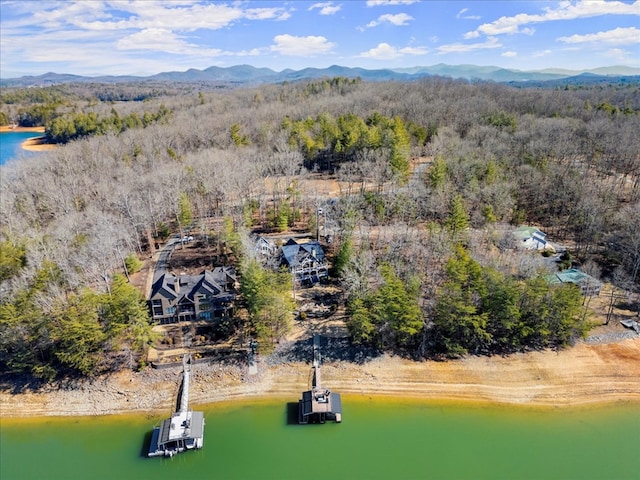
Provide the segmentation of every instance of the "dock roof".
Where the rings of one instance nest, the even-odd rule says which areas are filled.
[[[301,415],[306,416],[318,413],[323,413],[342,414],[342,406],[340,394],[330,392],[329,390],[324,390],[320,391],[315,389],[313,390],[303,392],[301,403]]]
[[[204,419],[203,412],[197,411],[187,411],[183,412],[176,412],[170,418],[163,421],[160,429],[159,438],[159,445],[163,445],[169,442],[180,439],[199,438],[203,437],[204,427]]]

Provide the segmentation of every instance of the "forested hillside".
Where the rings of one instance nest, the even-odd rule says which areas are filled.
[[[313,232],[320,204],[334,227],[331,248],[334,277],[344,289],[353,341],[404,352],[415,357],[516,351],[566,345],[589,329],[589,318],[578,290],[573,286],[553,287],[543,280],[551,268],[541,255],[517,256],[507,234],[512,225],[535,224],[568,248],[573,261],[628,292],[638,291],[640,283],[640,98],[639,85],[543,90],[435,78],[412,82],[367,82],[339,77],[334,79],[248,88],[192,91],[187,88],[89,85],[3,91],[0,120],[46,125],[48,139],[62,144],[56,151],[1,167],[0,362],[2,370],[52,378],[59,374],[92,372],[133,365],[152,337],[142,302],[122,275],[135,258],[149,255],[156,241],[193,223],[193,229],[206,230],[207,218],[224,217],[234,234],[244,240],[253,227],[280,230],[304,223]],[[332,200],[299,188],[300,179],[312,177],[340,182],[340,196]],[[218,237],[232,232],[207,232]]]

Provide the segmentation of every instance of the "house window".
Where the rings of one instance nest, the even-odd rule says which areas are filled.
[[[208,295],[200,295],[198,298],[198,310],[201,311],[207,311],[211,309],[211,305],[210,300]]]
[[[199,318],[203,320],[210,320],[211,318],[211,312],[207,311],[203,312],[200,312],[199,314]]]
[[[162,316],[163,314],[162,301],[158,299],[152,301],[153,312],[153,316]]]
[[[166,310],[167,315],[175,315],[176,311],[176,307],[168,307]]]
[[[179,311],[181,314],[184,313],[191,313],[195,310],[194,309],[193,305],[187,304],[181,304],[183,305],[179,305]]]

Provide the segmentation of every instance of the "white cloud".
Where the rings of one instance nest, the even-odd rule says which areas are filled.
[[[390,60],[402,57],[408,55],[424,55],[428,53],[428,49],[421,47],[411,47],[397,48],[386,43],[381,43],[375,47],[367,51],[360,54],[359,57],[380,60]]]
[[[634,60],[633,56],[628,51],[618,48],[613,48],[604,52],[604,56],[611,59],[616,62],[621,62],[621,63],[633,61]],[[635,60],[637,60],[636,56]]]
[[[515,57],[517,56],[517,52],[513,51],[506,51],[501,54],[501,56],[506,57]]]
[[[409,5],[418,2],[420,0],[367,0],[366,4],[368,8],[369,7],[382,6],[388,6]]]
[[[519,14],[509,17],[504,16],[493,22],[480,25],[475,32],[487,35],[494,35],[522,33],[520,27],[528,24],[562,20],[570,20],[607,15],[640,15],[640,0],[637,0],[631,4],[619,1],[589,0],[582,0],[577,2],[562,1],[557,8],[546,7],[543,14]],[[467,35],[473,33],[468,31]]]
[[[546,56],[552,53],[553,52],[549,49],[545,49],[547,50],[540,50],[533,53],[532,56],[537,58]]]
[[[406,55],[426,55],[429,51],[427,48],[423,47],[404,47],[399,50],[401,54]]]
[[[50,3],[42,2],[57,7],[37,11],[32,17],[33,22],[48,28],[65,28],[74,27],[98,31],[113,30],[160,28],[183,32],[192,31],[199,29],[218,30],[244,19],[256,21],[263,20],[285,20],[291,17],[290,11],[281,7],[265,8],[250,8],[244,9],[239,6],[215,3],[195,3],[191,1],[156,1],[148,0],[143,2],[138,1],[116,2],[83,1]],[[117,10],[120,18],[115,16]]]
[[[461,9],[456,16],[456,18],[461,19],[466,19],[477,20],[481,18],[481,16],[477,15],[463,15],[470,9],[466,8]]]
[[[217,56],[224,53],[218,49],[204,48],[187,42],[169,30],[161,28],[148,28],[127,36],[119,40],[116,44],[117,48],[121,50],[145,50],[158,51],[172,54],[191,55],[200,55]]]
[[[342,9],[342,5],[334,5],[333,2],[325,2],[323,3],[317,3],[308,8],[309,11],[316,9],[319,9],[321,15],[333,15]]]
[[[596,33],[581,35],[577,34],[558,38],[559,41],[572,44],[583,43],[595,43],[593,42],[615,45],[630,45],[640,43],[640,29],[633,27],[624,28],[620,27],[615,29],[607,31],[603,31]]]
[[[272,19],[282,21],[289,19],[291,16],[290,12],[281,8],[253,8],[245,10],[245,15],[247,19],[252,20],[268,20]]]
[[[236,2],[223,4],[188,0],[102,1],[67,0],[40,2],[18,2],[11,4],[11,16],[5,15],[4,2],[2,8],[2,65],[39,64],[43,68],[58,69],[56,63],[75,65],[74,70],[82,71],[124,73],[150,68],[157,72],[165,69],[168,62],[174,66],[184,65],[188,67],[208,66],[212,57],[237,55],[243,56],[269,53],[269,48],[254,49],[248,48],[237,53],[225,51],[206,43],[206,33],[198,34],[199,38],[189,36],[190,32],[200,30],[204,32],[227,28],[242,21],[277,21],[289,18],[293,7],[262,8],[259,4]],[[316,52],[323,50],[321,44]]]
[[[398,50],[394,47],[386,43],[380,43],[378,46],[373,48],[366,52],[361,53],[360,56],[366,58],[370,58],[382,60],[387,60],[396,58],[400,56]]]
[[[438,54],[455,53],[462,53],[482,49],[489,49],[502,47],[502,43],[501,45],[496,37],[487,37],[486,41],[482,43],[465,44],[461,43],[456,43],[444,45],[438,47]]]
[[[128,27],[141,29],[152,28],[165,28],[175,31],[193,31],[199,29],[217,30],[225,27],[244,18],[254,19],[267,18],[273,18],[277,13],[272,9],[249,9],[245,11],[239,8],[221,4],[195,4],[183,2],[159,2],[153,1],[137,2],[114,3],[114,6],[128,16]]]
[[[398,14],[386,14],[379,16],[377,20],[371,22],[366,26],[369,28],[375,27],[384,23],[390,23],[396,26],[403,26],[413,19],[410,15],[403,13]]]
[[[317,54],[325,54],[330,53],[335,44],[330,42],[324,36],[312,36],[300,37],[287,34],[274,36],[275,45],[270,46],[270,50],[288,56],[313,56]]]
[[[254,49],[246,50],[242,50],[234,53],[234,55],[239,57],[250,56],[259,56],[264,54],[265,53],[264,49],[256,48],[252,48]]]

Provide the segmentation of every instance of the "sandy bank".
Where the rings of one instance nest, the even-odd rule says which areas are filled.
[[[58,145],[46,143],[45,137],[34,137],[36,138],[31,138],[27,140],[21,144],[22,149],[30,151],[46,151],[55,149]]]
[[[21,146],[24,150],[33,151],[46,151],[55,149],[58,145],[46,143],[44,136],[37,136],[39,137],[30,138],[22,143]],[[17,132],[22,132],[45,133],[45,127],[41,126],[37,127],[13,127],[5,125],[6,126],[0,126],[0,133]]]
[[[621,402],[640,402],[640,337],[619,342],[593,345],[584,343],[560,352],[534,352],[506,357],[473,357],[447,362],[415,362],[388,356],[377,358],[361,365],[343,362],[326,363],[323,367],[323,383],[346,396],[363,396],[382,395],[425,399],[535,406],[574,406]],[[170,412],[173,406],[181,373],[179,368],[165,370],[127,371],[42,392],[13,393],[5,389],[0,392],[1,417],[84,415],[96,415],[139,412]],[[294,362],[271,364],[261,361],[258,375],[249,376],[246,366],[199,364],[195,367],[191,385],[190,400],[193,405],[232,400],[270,397],[285,398],[295,402],[308,385],[310,368],[308,363]]]
[[[25,132],[44,133],[46,128],[43,126],[29,127],[24,127],[16,126],[18,127],[13,127],[9,125],[0,126],[0,133],[11,132]]]

